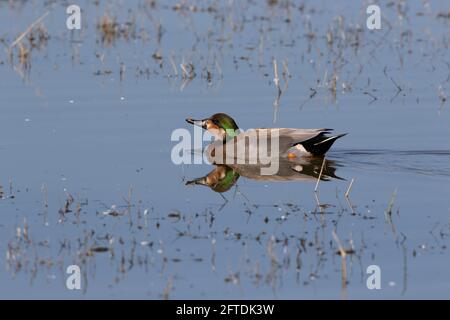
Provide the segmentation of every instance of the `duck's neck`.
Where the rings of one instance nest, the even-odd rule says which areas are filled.
[[[225,129],[223,128],[222,127],[216,136],[216,138],[218,138],[224,141],[225,142],[236,137],[239,133],[239,129],[229,128]]]
[[[218,140],[222,140],[225,142],[235,137],[239,134],[239,129],[225,129],[222,128],[218,129],[213,129],[208,131]]]
[[[225,132],[224,137],[225,139],[223,140],[228,140],[233,138],[237,136],[238,134],[238,130],[240,129],[227,129]]]

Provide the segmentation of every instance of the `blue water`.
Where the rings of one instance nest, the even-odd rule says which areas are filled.
[[[157,3],[153,9],[144,0],[131,3],[119,1],[102,2],[98,7],[92,1],[82,1],[83,29],[72,34],[65,27],[65,6],[58,2],[51,5],[28,1],[0,4],[0,29],[6,47],[42,13],[50,11],[43,23],[51,39],[40,49],[31,50],[30,69],[23,69],[14,47],[12,64],[3,49],[0,54],[0,183],[4,193],[0,203],[0,298],[135,298],[152,299],[277,298],[300,299],[329,298],[371,299],[396,298],[447,298],[450,286],[448,238],[450,218],[450,133],[448,101],[442,103],[439,92],[449,93],[449,19],[436,17],[450,10],[444,1],[430,1],[430,8],[417,1],[391,6],[381,1],[383,30],[370,31],[365,28],[365,7],[352,1],[343,6],[331,1],[300,4],[292,1],[291,6],[224,2],[214,11],[206,12],[207,2],[195,2],[199,10],[172,10],[172,5]],[[337,163],[336,173],[342,180],[321,181],[316,195],[316,181],[275,183],[257,181],[241,177],[224,197],[204,186],[185,186],[186,181],[206,175],[214,168],[208,164],[176,166],[171,160],[171,132],[178,128],[193,129],[183,120],[187,117],[203,118],[220,111],[230,114],[242,128],[265,127],[335,128],[336,132],[350,133],[335,144],[326,158]],[[102,42],[95,23],[108,11],[121,24],[136,18],[136,37],[119,37],[112,46]],[[65,269],[72,264],[79,265],[83,274],[81,290],[67,290]],[[381,290],[368,290],[366,268],[373,264],[381,267]],[[177,64],[193,62],[196,74],[192,80],[182,79],[180,66],[175,76],[169,57]],[[353,251],[346,256],[347,285],[342,287],[341,262],[334,230],[345,248]],[[283,92],[277,107],[273,107],[277,91],[273,84],[273,57],[277,60]],[[74,199],[67,214],[60,215],[69,193]],[[287,62],[289,73],[287,90],[282,73],[282,61]],[[326,32],[330,27],[335,36],[332,48],[327,47]],[[334,72],[338,75],[335,99],[330,80]],[[157,22],[163,26],[162,42],[157,43]],[[348,30],[360,27],[356,52],[354,34]],[[305,34],[311,31],[315,35],[310,42]],[[126,70],[120,80],[120,63]],[[108,248],[108,252],[93,252],[98,248]],[[348,199],[345,193],[354,178]],[[341,14],[345,35],[339,28]],[[151,58],[158,51],[164,59]],[[387,212],[392,198],[391,220]],[[208,82],[207,69],[213,74]]]

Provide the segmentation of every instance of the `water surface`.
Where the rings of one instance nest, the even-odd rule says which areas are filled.
[[[365,28],[365,6],[351,2],[343,7],[329,0],[317,3],[281,1],[273,5],[248,2],[195,2],[192,8],[157,2],[153,8],[148,1],[81,2],[83,13],[83,30],[71,32],[65,28],[65,6],[59,2],[48,5],[32,1],[0,3],[0,24],[5,48],[46,10],[50,12],[43,22],[43,34],[50,37],[32,49],[28,37],[22,42],[30,54],[28,61],[20,61],[18,47],[13,48],[11,61],[7,52],[0,53],[0,155],[0,184],[4,189],[0,205],[0,298],[143,298],[147,299],[264,298],[310,299],[319,298],[448,298],[450,284],[448,239],[450,220],[450,123],[447,100],[450,70],[448,5],[442,1],[380,3],[383,14],[383,30],[370,31]],[[172,130],[179,128],[193,129],[183,120],[187,117],[201,118],[223,111],[233,116],[241,128],[266,127],[334,128],[338,132],[350,133],[335,144],[326,159],[335,163],[336,178],[320,182],[316,190],[316,181],[266,182],[242,177],[223,195],[201,185],[185,185],[188,181],[205,175],[215,168],[209,164],[176,166],[170,159]],[[78,264],[83,272],[82,291],[66,289],[67,265]],[[379,265],[382,272],[382,290],[367,290],[367,266]],[[107,14],[119,23],[112,39],[96,26]],[[282,93],[278,100],[274,82],[273,60],[278,66]],[[344,285],[340,250],[333,232],[347,252]],[[194,73],[183,74],[181,63],[188,72],[193,65]]]

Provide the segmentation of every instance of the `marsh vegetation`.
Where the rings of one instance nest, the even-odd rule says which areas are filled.
[[[450,73],[450,9],[444,1],[381,1],[382,30],[368,30],[365,24],[367,3],[280,1],[84,1],[80,3],[83,14],[82,30],[66,30],[65,2],[0,1],[0,90],[2,94],[0,126],[0,297],[177,298],[445,298],[449,289],[450,179],[450,126],[448,104]],[[223,193],[190,182],[214,169],[209,165],[175,166],[170,160],[171,130],[186,126],[184,119],[192,115],[201,117],[218,112],[230,113],[245,127],[331,127],[350,134],[338,142],[324,161],[310,167],[310,182],[257,181],[243,175]],[[83,274],[82,291],[66,290],[67,265],[80,265]],[[366,289],[367,267],[374,264],[382,268],[382,291]]]

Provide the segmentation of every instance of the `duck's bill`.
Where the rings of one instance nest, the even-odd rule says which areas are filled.
[[[205,177],[200,177],[202,178],[199,178],[192,180],[186,182],[185,185],[207,185],[207,183]]]
[[[186,121],[186,122],[203,128],[206,129],[206,120],[195,120],[191,118],[187,118]]]

